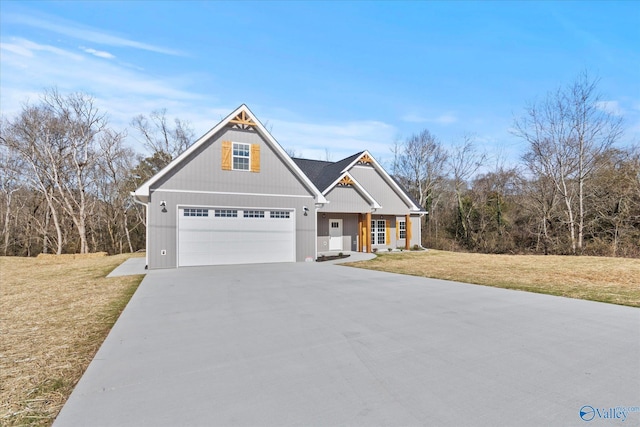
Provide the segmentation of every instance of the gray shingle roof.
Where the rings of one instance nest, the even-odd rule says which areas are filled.
[[[320,191],[324,193],[325,190],[340,177],[344,169],[362,155],[365,151],[362,151],[339,161],[335,162],[297,158],[291,158]],[[393,175],[389,175],[391,178],[416,206],[422,208],[418,202]]]
[[[291,158],[321,192],[324,192],[334,181],[340,177],[342,171],[351,163],[364,153],[360,152],[341,160],[337,162],[304,159],[298,158]]]

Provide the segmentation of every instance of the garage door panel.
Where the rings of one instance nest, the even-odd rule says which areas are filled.
[[[295,217],[292,212],[289,218],[270,218],[267,210],[264,218],[243,218],[242,209],[238,207],[238,217],[214,217],[214,209],[209,209],[208,216],[204,217],[185,217],[183,209],[179,209],[178,253],[180,266],[212,265],[254,263],[283,262],[295,262]]]

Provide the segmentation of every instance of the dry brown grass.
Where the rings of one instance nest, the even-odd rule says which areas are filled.
[[[137,276],[106,278],[106,274],[132,255],[106,256],[102,254],[92,254],[87,256],[67,255],[32,258],[0,257],[0,425],[50,425],[143,277]]]
[[[357,267],[427,277],[526,291],[640,307],[640,260],[636,259],[579,256],[490,255],[486,254],[462,253],[430,250],[425,252],[410,252],[383,254],[370,261],[348,264]]]

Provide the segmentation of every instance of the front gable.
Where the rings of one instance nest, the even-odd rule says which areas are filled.
[[[261,135],[254,131],[226,127],[211,137],[189,156],[184,158],[167,173],[150,186],[152,191],[165,191],[172,190],[183,191],[220,192],[246,194],[312,195],[304,183]]]
[[[374,209],[378,209],[381,207],[375,199],[346,171],[333,183],[327,187],[323,194],[328,200],[328,204],[323,206],[320,211],[342,212],[368,212]]]
[[[327,200],[251,112],[246,105],[242,105],[194,143],[191,147],[179,156],[133,193],[136,198],[146,203],[152,191],[183,191],[258,194],[306,195],[314,197],[317,203],[323,203]],[[236,167],[243,161],[246,156],[247,170],[242,170]],[[244,147],[249,154],[243,156]],[[234,143],[239,147],[234,153]]]

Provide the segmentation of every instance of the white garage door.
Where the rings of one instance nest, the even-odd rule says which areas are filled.
[[[295,219],[294,212],[289,210],[275,210],[236,208],[190,208],[179,208],[178,230],[178,266],[189,266],[282,262],[295,262]]]

